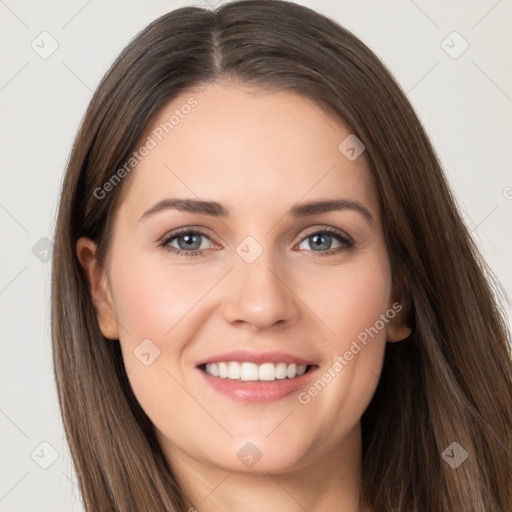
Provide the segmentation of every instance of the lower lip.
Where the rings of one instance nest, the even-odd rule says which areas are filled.
[[[308,372],[298,377],[291,379],[287,378],[270,381],[244,381],[215,377],[198,368],[199,371],[213,389],[228,397],[241,402],[268,402],[281,399],[304,388],[317,367],[311,367]]]

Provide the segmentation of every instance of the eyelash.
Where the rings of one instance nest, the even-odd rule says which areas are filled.
[[[343,251],[351,251],[355,246],[355,242],[347,235],[338,229],[326,227],[326,228],[319,229],[308,231],[303,235],[299,242],[299,246],[305,240],[313,235],[326,234],[331,235],[339,241],[342,245],[341,247],[320,252],[314,251],[309,251],[317,254],[313,257],[323,257],[333,255]],[[167,245],[174,239],[184,235],[197,235],[209,238],[209,236],[203,232],[187,228],[182,228],[165,235],[159,245],[168,251],[173,253],[181,257],[188,257],[203,256],[203,251],[201,249],[186,251]]]

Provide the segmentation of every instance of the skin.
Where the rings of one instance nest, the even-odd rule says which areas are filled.
[[[92,293],[98,307],[98,319],[104,336],[120,342],[128,376],[137,399],[154,424],[161,445],[192,503],[200,512],[231,510],[320,511],[358,511],[361,461],[360,418],[374,394],[382,367],[385,344],[407,337],[409,330],[398,313],[307,405],[300,404],[295,393],[274,402],[242,403],[220,394],[208,385],[194,366],[204,358],[238,348],[286,351],[318,364],[317,377],[350,348],[352,341],[399,300],[393,292],[390,262],[383,234],[377,194],[363,155],[350,162],[337,147],[351,132],[307,99],[290,92],[265,92],[232,82],[218,82],[203,90],[182,92],[155,117],[142,140],[192,96],[198,104],[138,165],[127,180],[115,218],[113,239],[103,268],[95,261],[96,244],[85,237],[77,242],[77,254],[90,279]],[[139,218],[156,203],[170,197],[216,200],[231,211],[229,219],[169,209]],[[297,202],[341,198],[359,202],[371,212],[372,222],[355,210],[332,211],[297,219],[286,214]],[[161,237],[180,227],[193,227],[206,233],[201,239],[202,256],[179,256],[159,245]],[[325,226],[340,229],[354,240],[356,246],[348,251],[335,237],[327,236],[335,255],[315,256],[330,249],[316,249],[311,237],[300,241],[305,232],[320,233]],[[147,367],[132,352],[147,337],[160,349],[160,356]],[[249,235],[264,249],[261,255],[250,264],[237,254],[236,247]],[[244,467],[236,453],[249,441],[263,454],[254,467]],[[174,239],[170,246],[177,248],[181,239]]]

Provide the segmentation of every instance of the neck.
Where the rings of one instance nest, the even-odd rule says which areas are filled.
[[[192,458],[174,446],[167,446],[167,455],[185,493],[190,504],[189,512],[214,512],[233,511],[254,512],[264,510],[271,510],[277,512],[322,512],[326,510],[335,510],[339,512],[367,512],[360,509],[359,504],[361,481],[361,461],[362,453],[360,428],[359,423],[341,442],[303,467],[284,473],[274,473],[265,471],[246,473],[231,472]],[[314,447],[310,447],[313,454]]]

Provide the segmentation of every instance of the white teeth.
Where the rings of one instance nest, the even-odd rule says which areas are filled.
[[[287,372],[287,377],[290,378],[290,379],[295,377],[296,375],[297,366],[295,363],[291,363],[293,364],[288,365]]]
[[[303,375],[306,371],[307,367],[307,365],[298,365],[297,368],[296,372],[297,376],[299,376]]]
[[[209,363],[207,363],[205,367],[205,371],[209,374],[218,377],[219,375],[218,365],[214,363],[213,364]]]
[[[260,365],[258,374],[259,380],[267,380],[271,381],[276,379],[276,368],[274,364],[270,363],[265,363],[261,365]]]
[[[247,381],[252,380],[258,380],[258,365],[249,362],[245,362],[241,364],[240,376],[241,380]],[[236,363],[230,363],[230,367],[232,365],[239,365]]]
[[[228,376],[228,366],[226,363],[220,362],[218,363],[212,363],[212,367],[217,366],[218,366],[219,377],[222,378],[227,378]],[[212,374],[213,375],[214,375],[213,371]]]
[[[236,362],[229,362],[228,365],[228,374],[227,378],[230,379],[237,380],[235,379],[240,379],[241,375],[241,369],[240,365]]]
[[[283,379],[287,377],[287,369],[288,365],[285,363],[277,363],[276,368],[275,375],[277,379]]]
[[[208,363],[205,366],[206,373],[215,377],[226,378],[233,380],[252,381],[270,381],[287,378],[291,379],[303,375],[306,371],[308,365],[297,365],[294,363],[288,364],[283,362],[278,364],[270,363],[266,363],[259,365],[249,362],[240,363],[233,361],[228,362]]]

